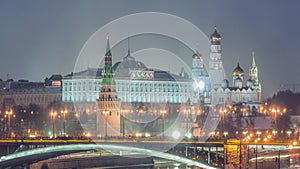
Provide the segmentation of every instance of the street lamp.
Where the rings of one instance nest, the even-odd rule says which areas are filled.
[[[103,109],[102,114],[104,117],[106,122],[105,123],[105,137],[107,137],[107,127],[108,123],[107,125],[108,121],[108,115],[111,113],[107,110],[104,110]]]
[[[228,111],[226,108],[226,106],[224,109],[220,108],[219,112],[221,113],[222,117],[222,127],[224,131],[225,128],[225,116]]]
[[[287,112],[287,110],[288,109],[284,108],[276,107],[278,108],[272,107],[268,109],[270,110],[269,111],[274,115],[275,127],[275,129],[279,130],[278,129],[279,126],[278,125],[278,115],[282,115],[281,116]]]
[[[164,139],[164,122],[165,116],[167,113],[167,111],[166,110],[162,110],[160,111],[162,118],[162,135]]]
[[[8,133],[8,137],[10,137],[10,133],[11,119],[11,115],[13,115],[12,109],[10,109],[4,113],[7,114],[4,116],[8,118],[8,124],[7,129]]]
[[[255,151],[256,155],[255,158],[256,156],[255,164],[255,168],[257,169],[258,167],[258,154],[257,150],[258,152],[257,145],[257,139],[255,139],[256,148]]]
[[[128,114],[129,110],[127,109],[123,109],[121,112],[123,117],[122,120],[122,128],[123,132],[122,130],[123,136],[124,138],[125,136],[125,116],[127,112]]]
[[[144,112],[143,108],[141,106],[141,109],[140,107],[138,111],[139,115],[138,113],[139,117],[139,122],[141,123],[142,122],[141,117]]]
[[[66,110],[61,110],[61,114],[63,114],[64,121],[63,122],[63,132],[65,133],[63,133],[65,137],[66,135],[66,114],[69,112]]]
[[[23,127],[24,119],[21,119],[20,122],[20,134],[22,138],[23,136]]]
[[[189,131],[189,116],[190,110],[188,109],[184,109],[183,111],[186,116],[185,118],[186,128],[185,126],[186,130],[186,137],[188,135]]]
[[[52,127],[52,137],[55,138],[55,119],[57,115],[57,112],[55,111],[51,111],[50,114],[51,118],[53,122]]]

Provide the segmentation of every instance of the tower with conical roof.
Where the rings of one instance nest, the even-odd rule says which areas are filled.
[[[116,90],[116,84],[114,78],[114,74],[112,66],[112,53],[110,47],[109,40],[109,36],[107,36],[107,41],[104,68],[102,74],[101,88],[100,89],[99,97],[97,100],[97,104],[99,112],[98,111],[97,122],[97,131],[99,135],[104,136],[120,136],[120,115],[119,111],[121,104],[121,100],[118,98]]]
[[[261,100],[261,85],[258,78],[258,70],[255,60],[255,53],[256,52],[252,51],[252,63],[249,69],[249,77],[252,81],[253,83],[253,88],[258,92],[258,96],[257,96],[259,103]]]
[[[210,37],[211,42],[210,51],[209,69],[209,73],[212,83],[212,87],[215,88],[221,87],[222,82],[225,77],[223,66],[223,64],[221,54],[221,36],[217,31],[217,29],[215,25],[214,32]]]

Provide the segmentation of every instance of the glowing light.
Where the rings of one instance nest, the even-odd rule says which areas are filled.
[[[178,139],[181,135],[179,131],[174,131],[172,135],[172,136],[174,139]]]
[[[202,90],[203,88],[204,90],[205,85],[206,84],[202,81],[200,81],[196,83],[198,88]]]
[[[187,133],[186,136],[189,140],[192,136],[192,134],[191,133]]]
[[[151,134],[146,132],[145,135],[145,137],[151,137]]]
[[[144,135],[141,133],[136,133],[136,137],[142,137]]]
[[[224,132],[223,135],[226,137],[228,134],[228,132]]]
[[[294,145],[292,146],[294,146],[298,145],[297,144],[296,140],[295,142],[294,140],[292,144]]]

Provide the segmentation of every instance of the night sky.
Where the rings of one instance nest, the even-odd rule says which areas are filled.
[[[73,70],[76,59],[83,45],[94,32],[109,22],[126,15],[141,12],[157,12],[168,13],[186,19],[198,27],[208,36],[213,32],[213,28],[216,24],[222,37],[222,56],[227,78],[231,80],[231,72],[235,67],[239,58],[240,64],[247,75],[251,59],[251,51],[255,50],[259,74],[259,78],[263,87],[263,98],[273,95],[282,84],[300,84],[299,72],[300,60],[299,50],[300,46],[300,28],[299,11],[300,1],[293,0],[281,1],[265,0],[239,1],[235,0],[225,1],[212,0],[202,1],[172,0],[168,1],[160,0],[134,0],[86,1],[68,0],[62,1],[0,0],[0,78],[6,81],[7,75],[15,80],[26,79],[33,81],[42,81],[54,73],[68,74]]]

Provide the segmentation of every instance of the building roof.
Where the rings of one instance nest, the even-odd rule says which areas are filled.
[[[61,81],[63,77],[61,76],[63,75],[57,74],[53,74],[49,79],[49,80],[54,81]]]
[[[232,74],[233,76],[237,76],[241,77],[244,76],[244,72],[242,68],[240,66],[238,61],[237,66],[233,71]]]
[[[35,87],[37,88],[23,89],[15,88],[17,89],[11,89],[1,90],[0,93],[2,95],[13,94],[17,94],[32,93],[30,94],[39,93],[61,93],[61,88],[59,87]]]
[[[73,73],[72,71],[72,73],[65,76],[65,78],[83,77],[92,77],[101,76],[102,68],[88,68],[82,71]]]

